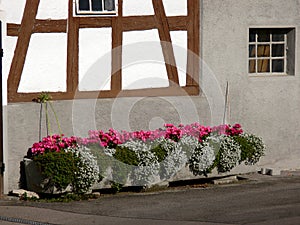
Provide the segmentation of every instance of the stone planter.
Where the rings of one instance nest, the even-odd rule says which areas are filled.
[[[26,184],[27,190],[35,192],[41,194],[59,194],[72,191],[70,186],[69,186],[65,189],[60,191],[55,187],[53,185],[49,184],[49,179],[44,177],[42,174],[41,169],[34,161],[30,159],[24,158],[23,162],[24,162],[25,173],[26,179]]]

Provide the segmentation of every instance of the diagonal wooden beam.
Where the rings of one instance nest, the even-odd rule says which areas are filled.
[[[27,0],[26,3],[23,14],[23,16],[20,28],[17,42],[13,59],[11,65],[10,71],[8,77],[8,99],[12,98],[12,96],[17,94],[17,92],[20,82],[21,76],[24,66],[31,36],[34,26],[40,0]]]
[[[169,84],[171,86],[175,85],[179,85],[178,73],[177,69],[176,64],[173,48],[171,43],[172,43],[170,34],[170,30],[168,22],[164,8],[162,0],[152,0],[152,2],[155,14],[155,19],[157,26],[161,42],[162,49],[166,66],[167,74],[168,74]]]

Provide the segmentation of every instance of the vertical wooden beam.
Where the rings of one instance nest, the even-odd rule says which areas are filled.
[[[187,0],[188,2],[188,23],[187,27],[188,43],[188,50],[187,67],[186,86],[191,86],[200,84],[199,83],[199,65],[200,61],[199,57],[200,53],[200,0]]]
[[[112,61],[111,66],[112,64],[111,81],[111,90],[114,91],[121,91],[122,87],[122,57],[123,29],[122,25],[123,7],[123,2],[122,0],[118,0],[118,16],[113,18],[112,19]]]
[[[8,78],[8,99],[11,100],[16,96],[24,66],[29,45],[32,32],[34,26],[40,0],[27,0],[24,10],[21,24],[17,42]]]
[[[177,85],[179,85],[178,71],[177,70],[175,58],[173,49],[172,44],[169,26],[162,0],[152,0],[152,2],[155,14],[155,18],[158,29],[162,47],[167,72],[170,86]]]
[[[68,95],[72,95],[74,96],[76,91],[78,90],[79,80],[78,74],[79,42],[79,23],[78,19],[73,17],[73,0],[69,0],[69,10],[67,28],[67,36],[68,34],[67,41],[67,78],[66,82],[67,86],[67,93]]]

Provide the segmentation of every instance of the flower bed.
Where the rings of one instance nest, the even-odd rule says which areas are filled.
[[[48,177],[50,183],[59,188],[63,188],[69,183],[75,192],[86,192],[97,181],[99,177],[103,180],[99,187],[102,187],[107,183],[114,186],[131,185],[136,185],[140,186],[151,185],[164,181],[169,180],[185,167],[189,168],[190,172],[195,175],[207,175],[215,168],[221,173],[229,171],[239,164],[243,162],[248,165],[254,165],[264,154],[265,148],[262,139],[252,134],[244,133],[240,125],[236,124],[232,126],[228,125],[222,125],[215,127],[203,126],[195,122],[195,124],[174,126],[173,124],[165,124],[163,128],[150,131],[137,131],[133,132],[110,130],[107,132],[100,130],[89,131],[88,138],[73,137],[67,138],[59,135],[55,135],[44,138],[41,142],[33,144],[28,153],[28,157],[32,159],[38,163],[45,177]],[[61,153],[70,155],[73,160],[64,163],[74,165],[70,168],[62,168],[69,170],[71,178],[64,180],[59,172],[48,169],[51,165],[55,165],[55,158]],[[43,161],[48,155],[54,156],[49,161]]]

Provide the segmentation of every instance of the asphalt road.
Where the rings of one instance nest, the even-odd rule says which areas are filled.
[[[204,188],[202,187],[195,188],[187,187],[174,188],[163,191],[150,193],[143,193],[119,194],[112,196],[104,196],[95,200],[64,203],[51,203],[29,202],[10,200],[0,200],[0,224],[9,225],[31,224],[44,225],[47,223],[54,224],[78,225],[101,224],[143,225],[162,224],[170,225],[219,224],[244,224],[267,225],[295,225],[300,224],[300,176],[270,176],[254,174],[248,176],[249,180],[227,185],[212,185]]]

